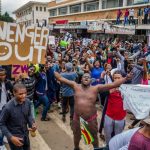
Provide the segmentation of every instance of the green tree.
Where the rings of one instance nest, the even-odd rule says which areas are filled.
[[[11,17],[10,16],[6,11],[3,15],[0,15],[0,21],[10,22],[14,22],[14,19]]]

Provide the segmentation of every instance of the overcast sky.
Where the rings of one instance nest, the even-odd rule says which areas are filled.
[[[2,6],[2,13],[6,12],[7,11],[12,17],[12,12],[21,6],[30,1],[34,1],[47,2],[51,0],[1,0]]]

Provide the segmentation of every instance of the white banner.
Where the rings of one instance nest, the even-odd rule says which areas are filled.
[[[150,115],[150,85],[122,85],[120,88],[120,90],[122,94],[124,101],[124,109],[127,110],[131,111],[134,115],[135,115],[136,119],[143,119]]]

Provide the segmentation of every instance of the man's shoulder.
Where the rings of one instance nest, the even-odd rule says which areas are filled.
[[[14,104],[15,98],[12,98],[9,102],[8,100],[8,104],[7,102],[4,107],[7,109],[12,108],[12,107]]]

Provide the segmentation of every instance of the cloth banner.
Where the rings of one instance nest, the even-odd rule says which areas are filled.
[[[122,86],[121,84],[120,90],[122,94],[124,102],[124,109],[127,110],[131,111],[134,115],[136,118],[137,119],[143,119],[150,115],[150,85],[129,85],[123,84]]]

